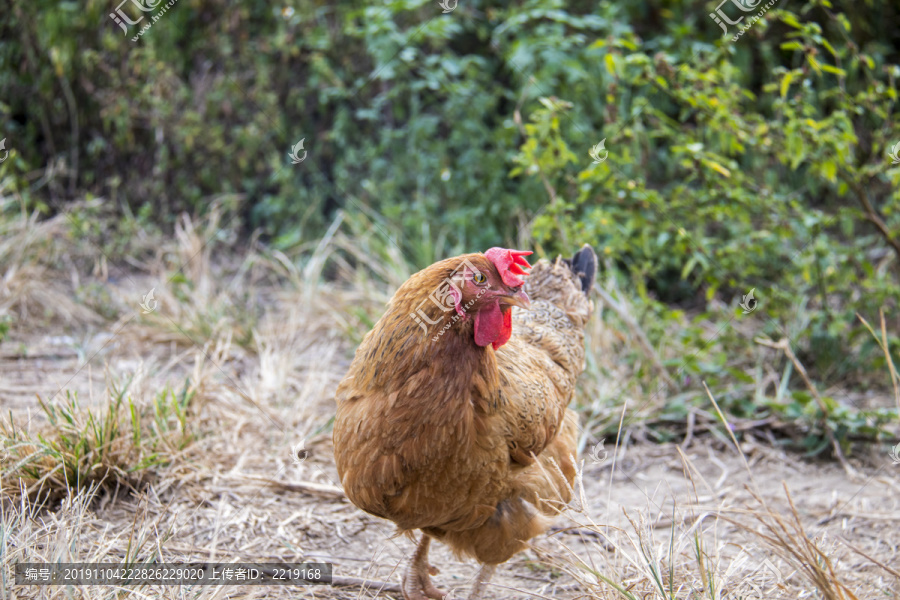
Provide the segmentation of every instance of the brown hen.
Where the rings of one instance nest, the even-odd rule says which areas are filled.
[[[431,537],[444,542],[460,556],[470,556],[484,563],[469,598],[478,598],[497,565],[527,547],[529,539],[547,530],[551,518],[569,502],[575,473],[577,416],[566,408],[574,396],[575,382],[584,365],[584,327],[594,308],[588,297],[596,271],[596,254],[587,244],[572,259],[540,260],[522,282],[527,253],[498,248],[447,259],[416,273],[398,289],[381,318],[360,345],[348,373],[338,388],[334,440],[336,465],[348,498],[362,510],[394,522],[403,533],[420,529],[425,533],[404,574],[402,590],[406,600],[445,597],[430,581],[427,553]]]

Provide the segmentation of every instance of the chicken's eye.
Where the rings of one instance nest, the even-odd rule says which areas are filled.
[[[486,283],[487,279],[485,275],[483,273],[479,272],[475,272],[473,275],[473,281],[477,284],[482,284]]]

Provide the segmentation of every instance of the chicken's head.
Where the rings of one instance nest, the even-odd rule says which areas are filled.
[[[458,291],[454,295],[457,313],[464,317],[472,316],[474,321],[474,342],[480,346],[491,345],[496,350],[510,339],[512,331],[511,306],[529,307],[529,298],[522,288],[524,282],[519,276],[527,274],[523,269],[531,266],[524,257],[531,254],[531,251],[521,251],[499,248],[492,248],[483,254],[485,260],[465,260],[457,270]]]

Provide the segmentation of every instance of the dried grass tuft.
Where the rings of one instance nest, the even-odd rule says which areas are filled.
[[[195,389],[186,385],[179,393],[166,387],[145,402],[129,393],[132,379],[118,384],[110,379],[107,391],[107,402],[98,409],[80,405],[76,394],[67,393],[64,400],[53,402],[37,398],[48,423],[31,428],[27,425],[20,427],[12,417],[0,423],[0,442],[4,450],[0,460],[4,480],[11,499],[19,492],[38,505],[54,501],[86,488],[121,486],[136,492],[156,467],[170,463],[193,439],[188,415],[194,410]]]
[[[806,580],[810,590],[815,589],[824,600],[860,600],[848,584],[843,581],[843,577],[835,567],[834,549],[827,549],[822,545],[823,540],[808,534],[805,528],[786,484],[784,489],[789,505],[789,511],[784,514],[771,510],[759,495],[752,491],[748,492],[759,505],[752,510],[730,511],[748,516],[756,525],[727,516],[722,517],[741,529],[751,533],[763,542],[767,548],[773,552]]]

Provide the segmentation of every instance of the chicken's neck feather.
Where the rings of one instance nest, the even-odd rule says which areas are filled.
[[[425,296],[403,295],[398,293],[390,304],[388,310],[365,339],[359,349],[365,359],[354,361],[361,369],[356,379],[389,394],[412,385],[418,389],[422,398],[437,402],[451,401],[455,398],[469,398],[473,389],[486,394],[487,382],[496,381],[497,367],[493,348],[476,345],[474,337],[473,318],[469,315],[461,316],[454,311],[444,311]]]

